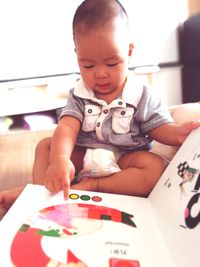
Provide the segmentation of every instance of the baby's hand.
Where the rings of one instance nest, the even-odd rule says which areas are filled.
[[[196,121],[193,121],[187,122],[182,125],[179,127],[178,136],[178,141],[182,144],[185,140],[192,130],[197,128],[200,127],[200,120]]]
[[[66,199],[68,199],[69,192],[70,186],[70,180],[74,177],[75,169],[73,163],[68,159],[61,157],[60,158],[50,164],[46,172],[46,174],[44,182],[46,188],[53,194],[57,193],[61,190],[63,190],[65,200]]]

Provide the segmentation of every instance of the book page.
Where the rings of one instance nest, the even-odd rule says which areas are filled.
[[[195,267],[200,266],[199,250],[200,238],[200,128],[199,128],[192,131],[192,132],[180,148],[163,174],[149,197],[152,206],[162,233],[166,241],[171,254],[177,267],[189,267],[187,266]]]
[[[80,191],[71,190],[69,200],[65,201],[61,192],[52,197],[43,186],[28,185],[0,224],[0,240],[7,240],[6,245],[0,247],[0,257],[2,266],[33,267],[67,266],[112,267],[161,267],[172,267],[173,265],[165,243],[153,214],[151,206],[148,199],[119,195]]]

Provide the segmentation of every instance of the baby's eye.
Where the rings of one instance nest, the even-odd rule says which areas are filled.
[[[83,68],[90,69],[94,67],[93,65],[83,65]]]
[[[113,67],[119,64],[119,62],[115,62],[117,63],[107,64],[108,67]]]

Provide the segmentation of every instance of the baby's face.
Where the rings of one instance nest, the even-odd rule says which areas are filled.
[[[124,86],[126,79],[128,67],[128,61],[129,57],[132,53],[133,45],[129,41],[125,28],[121,26],[116,22],[115,24],[111,25],[111,27],[101,26],[95,29],[90,30],[79,33],[76,33],[75,40],[76,50],[78,62],[81,74],[84,81],[87,86],[94,91],[97,97],[106,101],[110,102],[120,93]]]

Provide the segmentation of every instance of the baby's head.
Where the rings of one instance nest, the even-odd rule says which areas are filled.
[[[112,101],[122,90],[126,81],[128,66],[128,61],[133,49],[133,45],[130,40],[128,16],[122,5],[116,0],[85,0],[76,10],[73,21],[73,34],[75,46],[79,67],[83,80],[88,87],[95,91],[97,97],[108,102]]]
[[[121,26],[123,26],[125,31],[128,30],[129,26],[128,17],[126,12],[124,8],[119,1],[115,0],[85,0],[80,4],[75,13],[73,21],[73,35],[75,43],[76,41],[76,35],[82,33],[86,33],[91,30],[94,30],[94,28],[98,29],[100,27],[109,27],[114,23],[115,23],[117,19],[118,23],[120,21]]]

